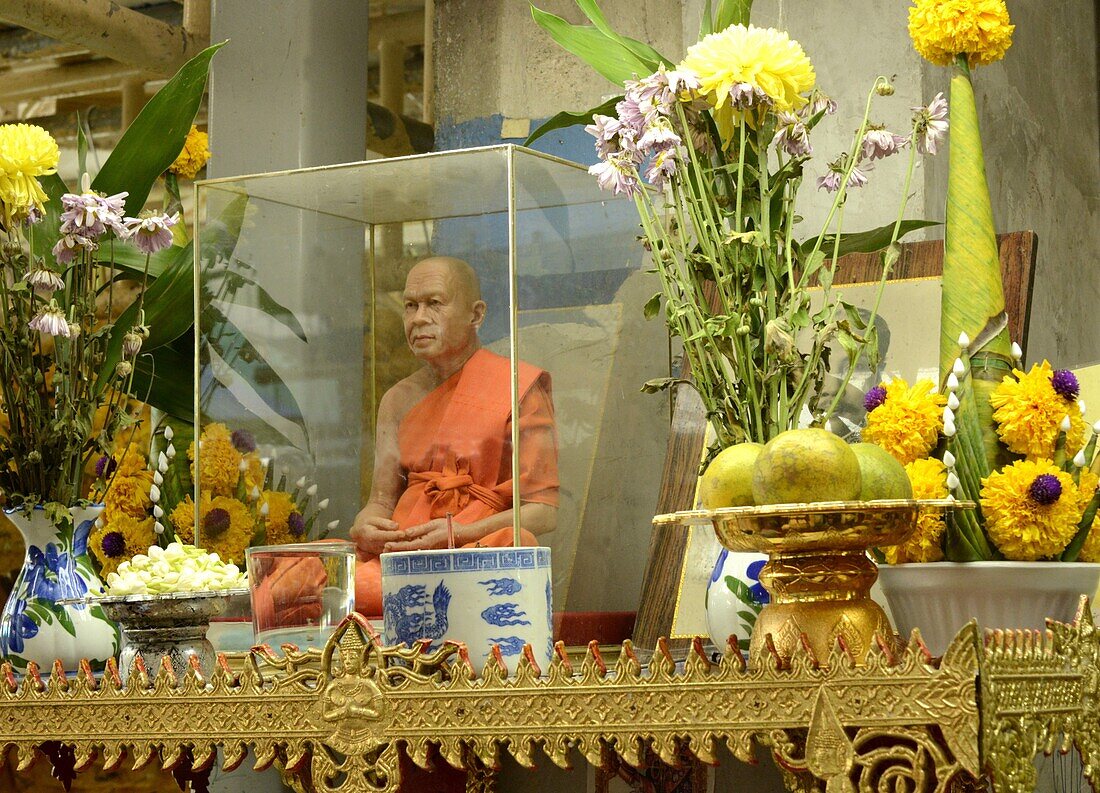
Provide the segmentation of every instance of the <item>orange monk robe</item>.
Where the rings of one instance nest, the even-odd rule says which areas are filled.
[[[457,524],[470,524],[513,507],[512,427],[509,359],[480,348],[464,366],[410,409],[398,427],[399,460],[408,482],[391,517],[402,530],[451,514]],[[521,503],[541,503],[556,507],[558,503],[557,441],[549,373],[521,362],[519,366],[519,464]],[[356,610],[368,615],[381,615],[381,574],[379,557],[369,555],[356,566]],[[513,545],[513,529],[509,526],[465,546],[501,547]],[[522,537],[524,545],[536,545],[535,537],[525,530]]]

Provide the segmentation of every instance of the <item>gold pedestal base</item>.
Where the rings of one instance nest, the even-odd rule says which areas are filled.
[[[913,530],[920,510],[945,510],[967,506],[969,502],[949,500],[887,500],[864,502],[830,502],[728,508],[674,513],[655,517],[654,522],[682,525],[712,524],[720,543],[729,550],[766,552],[770,557],[759,578],[772,597],[757,618],[750,645],[750,663],[758,663],[762,653],[774,653],[782,658],[792,657],[801,646],[809,647],[819,664],[825,666],[838,640],[857,665],[863,663],[877,636],[893,650],[901,646],[883,610],[868,597],[877,575],[877,567],[866,554],[870,548],[894,545],[905,540]]]

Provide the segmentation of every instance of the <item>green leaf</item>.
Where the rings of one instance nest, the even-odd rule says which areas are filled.
[[[843,256],[850,253],[871,253],[885,248],[890,244],[894,225],[892,223],[868,231],[845,234],[841,235],[838,255]],[[939,222],[923,220],[903,220],[899,228],[898,239],[918,229],[939,225]],[[808,255],[816,245],[817,237],[802,241],[799,250]],[[833,249],[834,235],[826,235],[820,249],[831,253]]]
[[[609,26],[603,14],[595,0],[575,0],[578,6],[599,31],[609,39],[621,45],[641,60],[651,66],[648,74],[656,71],[659,65],[663,64],[668,67],[674,67],[673,63],[658,53],[654,48],[647,44],[619,34]]]
[[[713,19],[713,30],[719,32],[732,25],[736,24],[749,25],[752,4],[752,0],[718,0]]]
[[[64,607],[55,603],[50,603],[48,607],[64,630],[72,636],[76,638],[76,630],[71,618]]]
[[[234,296],[230,302],[239,305],[244,304],[261,310],[268,316],[284,325],[290,330],[303,342],[308,342],[305,332],[296,316],[287,308],[273,298],[266,290],[253,280],[238,271],[230,271],[224,275],[229,295]],[[254,291],[254,300],[246,300],[236,292],[245,286]]]
[[[724,580],[728,588],[741,602],[750,607],[753,607],[758,605],[752,594],[749,586],[733,576],[726,575]]]
[[[757,613],[752,611],[741,610],[736,613],[750,628],[754,627],[757,619]]]
[[[201,344],[210,348],[251,387],[264,403],[275,413],[299,426],[305,433],[305,423],[300,406],[293,394],[266,360],[238,327],[215,304],[208,304],[201,311]],[[209,412],[205,404],[206,398],[215,391],[211,388],[216,384],[203,380],[203,404],[199,407],[205,412]],[[220,387],[216,391],[227,391]],[[245,414],[250,412],[242,408]]]
[[[652,319],[658,315],[660,311],[660,303],[662,295],[659,291],[653,295],[645,304],[643,308],[643,314],[646,320]]]
[[[190,330],[177,340],[143,353],[136,358],[133,385],[133,392],[138,399],[181,421],[192,422],[194,415],[194,401],[193,334]]]
[[[128,244],[116,241],[114,245],[113,258],[116,269],[125,273],[136,280],[140,280],[146,266],[146,254]],[[179,254],[181,246],[169,246],[149,256],[148,274],[150,279],[154,279],[162,275]]]
[[[63,180],[56,174],[38,177],[38,181],[47,195],[48,199],[44,206],[43,220],[33,226],[32,241],[32,251],[35,255],[54,262],[51,251],[59,238],[60,215],[62,210],[61,196],[70,191]]]
[[[86,117],[78,112],[76,117],[77,135],[78,173],[81,174],[87,173],[87,165],[88,143],[89,137],[86,133]]]
[[[550,118],[533,131],[525,141],[524,145],[529,146],[536,140],[554,130],[567,128],[578,125],[586,125],[592,123],[595,115],[615,116],[616,106],[623,99],[623,95],[618,95],[598,106],[585,111],[572,112],[563,110]]]
[[[129,191],[125,206],[127,215],[137,216],[143,207],[154,182],[174,161],[179,154],[199,108],[205,88],[211,59],[224,42],[207,48],[188,61],[149,101],[124,133],[92,183],[93,188],[108,195]]]
[[[628,80],[654,72],[657,64],[651,64],[640,58],[626,46],[608,37],[595,27],[573,25],[558,16],[543,11],[532,5],[531,10],[534,21],[547,31],[558,44],[587,63],[600,74],[612,82],[621,86]]]

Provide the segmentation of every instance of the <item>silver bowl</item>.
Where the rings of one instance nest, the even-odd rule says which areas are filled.
[[[216,657],[214,649],[206,636],[211,618],[222,614],[233,599],[249,596],[247,588],[230,590],[170,593],[154,595],[124,595],[87,598],[88,602],[102,606],[107,617],[119,625],[122,637],[119,661],[119,673],[123,680],[127,679],[137,656],[141,656],[151,676],[155,676],[159,670],[162,657],[167,657],[178,680],[182,681],[190,665],[190,657],[196,657],[205,680],[209,679],[215,668]]]

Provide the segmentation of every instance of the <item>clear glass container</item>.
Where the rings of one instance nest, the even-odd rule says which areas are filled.
[[[305,533],[288,537],[281,520],[260,541],[270,543],[320,536],[344,537],[363,506],[377,501],[407,535],[397,543],[421,538],[426,547],[447,547],[443,521],[450,512],[457,544],[510,543],[515,535],[553,548],[553,610],[633,610],[636,606],[668,435],[668,398],[640,393],[643,381],[669,375],[669,348],[663,322],[644,320],[642,307],[660,286],[646,269],[633,202],[602,192],[583,166],[511,145],[199,182],[196,187],[197,361],[199,432],[216,425],[246,433],[265,465],[260,491],[285,491],[302,517]],[[408,293],[427,258],[465,261],[461,272],[443,267],[448,301],[476,280],[481,296],[463,303],[467,324],[476,323],[477,361],[450,375],[434,350],[436,329],[418,339],[416,312],[429,316],[434,295]]]
[[[316,543],[300,543],[249,547],[246,552],[255,644],[266,644],[276,649],[287,643],[301,648],[322,646],[341,621],[354,609],[354,544],[344,541]]]

